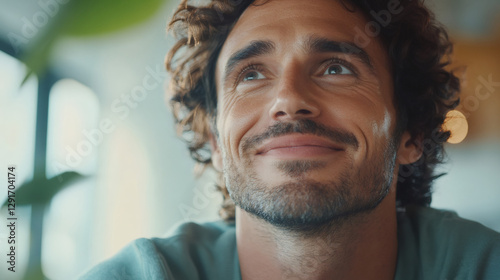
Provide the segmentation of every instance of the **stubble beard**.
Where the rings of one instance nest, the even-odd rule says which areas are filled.
[[[224,178],[231,198],[238,207],[254,216],[263,220],[281,229],[298,232],[310,232],[344,222],[357,215],[370,212],[377,207],[388,194],[392,182],[395,163],[396,149],[396,144],[394,139],[379,151],[379,156],[355,169],[352,165],[342,167],[343,171],[333,180],[322,182],[316,181],[306,176],[310,171],[328,168],[324,162],[303,160],[279,162],[274,166],[283,174],[290,177],[289,181],[279,185],[271,186],[259,178],[255,170],[254,163],[249,158],[245,161],[242,167],[238,168],[233,159],[224,153]]]

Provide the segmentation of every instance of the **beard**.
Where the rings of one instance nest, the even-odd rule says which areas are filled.
[[[338,143],[346,144],[357,150],[358,142],[354,135],[342,130],[329,128],[309,120],[305,119],[290,123],[278,123],[270,127],[262,134],[243,140],[242,148],[244,161],[242,167],[238,168],[231,157],[224,153],[224,176],[230,197],[239,208],[281,229],[297,231],[313,231],[362,213],[367,213],[376,208],[388,194],[391,185],[395,163],[397,142],[394,138],[384,147],[379,147],[375,157],[355,169],[353,164],[343,167],[343,171],[333,179],[328,181],[317,181],[306,176],[311,171],[327,168],[327,164],[321,161],[307,160],[279,161],[274,167],[292,180],[278,185],[269,185],[259,178],[255,170],[250,156],[257,146],[266,139],[293,133],[312,134],[328,138]]]

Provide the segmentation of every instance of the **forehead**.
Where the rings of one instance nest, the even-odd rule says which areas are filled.
[[[244,11],[229,34],[219,55],[217,63],[216,79],[218,84],[220,76],[226,62],[232,54],[246,46],[253,41],[261,40],[275,42],[277,49],[283,53],[290,52],[304,45],[302,43],[312,36],[325,38],[340,42],[349,42],[355,46],[362,39],[366,39],[364,32],[368,22],[359,9],[353,12],[347,9],[340,0],[270,0],[268,1],[256,1]],[[366,45],[360,46],[375,61],[387,66],[387,59],[386,52],[378,38],[370,37]]]
[[[309,29],[313,26],[319,32],[335,27],[336,31],[344,31],[347,36],[353,29],[353,24],[360,26],[366,23],[364,16],[358,11],[353,12],[348,10],[339,0],[268,0],[266,1],[256,1],[245,10],[238,20],[228,38],[238,39],[250,35],[245,32],[265,31],[269,32],[278,31],[283,31],[284,28],[299,31],[303,29]]]

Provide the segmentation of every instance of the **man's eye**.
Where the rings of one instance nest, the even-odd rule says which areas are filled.
[[[266,77],[263,74],[257,71],[252,71],[245,74],[244,75],[242,79],[242,81],[247,81],[254,80],[263,79]]]
[[[324,75],[350,75],[354,73],[346,67],[342,65],[338,64],[332,64],[334,65],[330,65],[323,74]]]

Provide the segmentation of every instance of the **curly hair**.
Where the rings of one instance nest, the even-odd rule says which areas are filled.
[[[396,197],[398,209],[402,209],[411,204],[429,206],[431,201],[432,183],[439,176],[433,172],[436,166],[444,161],[444,145],[451,133],[442,129],[446,113],[458,105],[459,99],[460,81],[449,68],[452,45],[445,30],[435,19],[434,15],[425,6],[421,0],[400,0],[402,11],[391,15],[390,22],[382,25],[378,34],[389,55],[394,85],[394,102],[397,113],[396,135],[400,135],[404,131],[409,131],[413,141],[422,149],[422,155],[416,163],[400,166]],[[214,77],[215,67],[218,56],[228,34],[242,13],[255,0],[213,0],[205,6],[194,6],[183,0],[168,25],[168,29],[172,31],[177,41],[166,57],[166,69],[171,74],[170,91],[171,97],[170,101],[179,133],[187,143],[192,159],[205,166],[211,164],[210,151],[207,145],[216,116],[217,98]],[[385,11],[393,0],[341,0],[347,11],[354,12],[359,9],[369,21],[377,22],[377,16],[380,11]],[[223,195],[224,200],[220,213],[222,218],[229,220],[234,219],[234,205],[223,183],[222,176],[219,176],[218,187]]]

